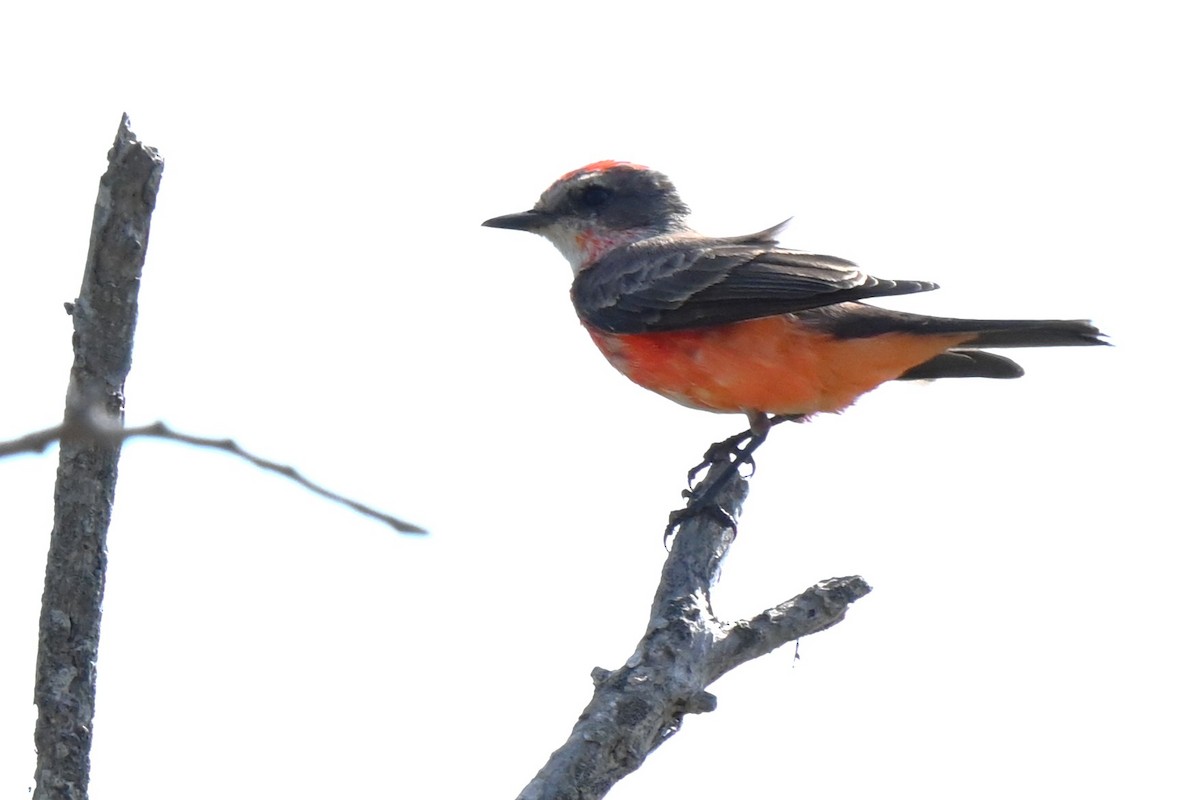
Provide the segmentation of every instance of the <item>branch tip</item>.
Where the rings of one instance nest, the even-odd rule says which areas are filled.
[[[830,602],[838,605],[847,606],[867,595],[872,591],[872,587],[859,575],[827,579],[816,584],[815,589],[826,594]]]

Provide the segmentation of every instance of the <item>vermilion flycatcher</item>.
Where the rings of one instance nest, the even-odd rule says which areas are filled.
[[[846,260],[781,248],[775,238],[784,225],[736,238],[709,238],[694,231],[686,224],[689,210],[665,175],[636,164],[603,160],[566,174],[549,187],[531,210],[486,220],[483,225],[534,232],[548,238],[567,258],[575,275],[571,296],[584,327],[613,366],[636,383],[684,405],[713,412],[741,412],[749,416],[753,433],[765,435],[770,414],[788,416],[840,411],[885,381],[958,377],[1018,378],[1024,371],[1014,361],[978,348],[1106,344],[1088,321],[970,320],[932,317],[884,309],[858,302],[865,298],[927,291],[938,287],[925,281],[876,279]]]

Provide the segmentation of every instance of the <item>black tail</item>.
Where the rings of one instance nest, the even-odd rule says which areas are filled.
[[[796,313],[807,322],[839,338],[852,339],[895,333],[909,333],[921,335],[972,334],[975,338],[961,344],[962,348],[1065,346],[1105,345],[1101,332],[1087,320],[982,320],[935,317],[886,309],[860,303],[842,303]]]
[[[969,320],[937,318],[922,318],[916,325],[898,328],[921,333],[977,333],[974,339],[963,344],[961,348],[1006,347],[1083,346],[1107,345],[1098,329],[1087,320]],[[1016,378],[1025,373],[1012,359],[975,349],[953,349],[912,368],[900,376],[898,380],[908,380],[963,377]]]
[[[1107,345],[1100,331],[1088,320],[969,320],[939,319],[946,332],[979,332],[977,337],[968,344],[972,347],[1022,347]]]
[[[851,339],[902,333],[921,335],[962,335],[969,338],[952,349],[910,369],[897,379],[908,380],[962,377],[1015,378],[1023,374],[1021,367],[1010,359],[976,349],[986,348],[1108,345],[1102,334],[1091,322],[1084,320],[980,320],[934,317],[897,311],[860,303],[842,303],[795,313],[806,322],[838,338]]]

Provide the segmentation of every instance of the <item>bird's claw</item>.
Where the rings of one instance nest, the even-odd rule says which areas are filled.
[[[665,548],[669,540],[687,519],[700,516],[708,516],[721,526],[732,529],[736,537],[737,525],[736,521],[730,513],[715,503],[711,502],[690,503],[683,508],[670,512],[667,525],[664,531],[663,542]]]
[[[804,419],[802,415],[777,415],[772,417],[759,413],[751,417],[751,428],[710,446],[705,453],[703,461],[687,472],[688,486],[681,495],[688,501],[685,508],[671,512],[664,534],[664,546],[686,518],[707,515],[724,527],[730,528],[736,537],[736,519],[717,502],[717,498],[732,479],[740,473],[741,467],[748,466],[750,471],[743,477],[752,478],[757,468],[752,454],[766,439],[771,427],[782,422]],[[705,472],[709,482],[702,492],[695,491],[698,475]],[[722,474],[714,475],[708,471],[723,467]]]
[[[744,453],[742,448],[754,435],[752,431],[747,430],[712,445],[705,451],[704,460],[689,470],[687,474],[688,489],[694,488],[698,476],[707,470],[720,464],[732,462],[750,465],[749,477],[753,476],[755,468],[754,460],[748,453]]]

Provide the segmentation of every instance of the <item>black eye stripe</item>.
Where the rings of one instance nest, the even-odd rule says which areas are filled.
[[[598,208],[606,204],[612,196],[612,190],[604,186],[597,184],[591,184],[583,189],[579,196],[580,201],[583,206],[592,209]]]

